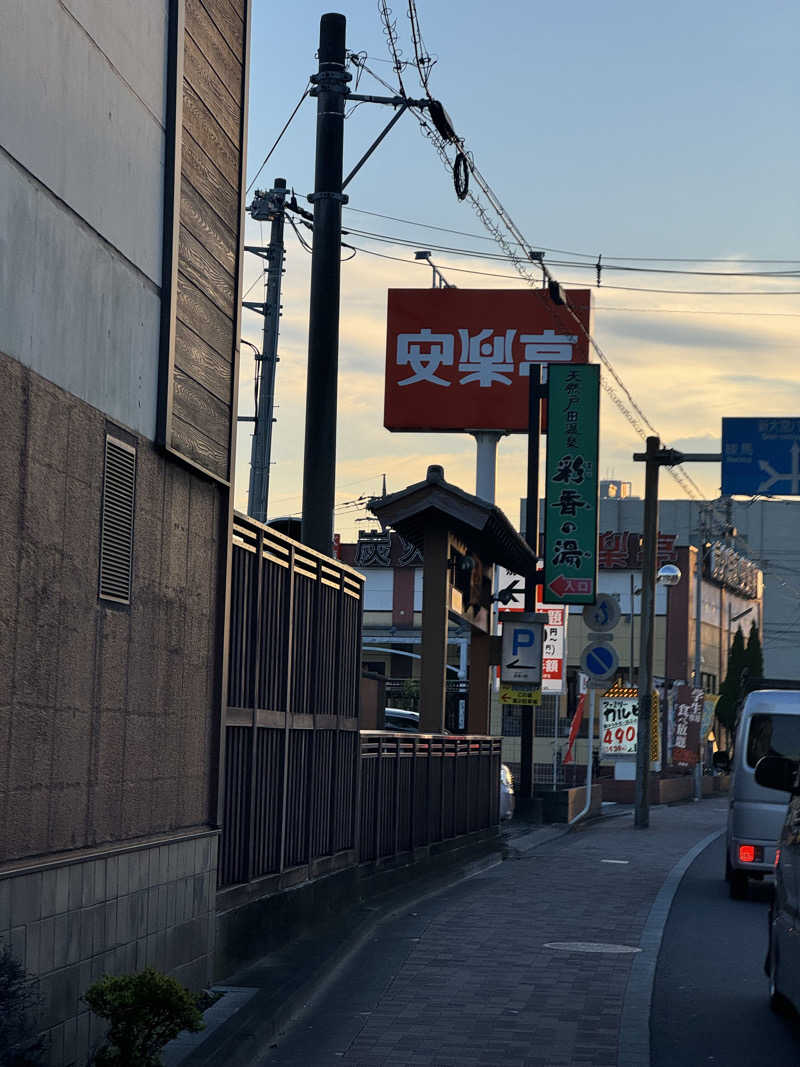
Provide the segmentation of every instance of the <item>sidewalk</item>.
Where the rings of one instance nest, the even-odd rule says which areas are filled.
[[[600,820],[568,834],[564,827],[524,828],[507,839],[507,859],[454,885],[412,902],[410,890],[354,930],[339,929],[338,952],[330,953],[337,930],[250,969],[229,984],[250,988],[252,999],[182,1063],[187,1067],[216,1063],[301,1067],[344,1063],[375,1067],[384,1064],[520,1067],[590,1064],[599,1067],[646,1067],[649,1062],[649,1014],[651,987],[663,927],[682,872],[704,844],[724,828],[728,798],[718,796],[700,803],[651,808],[651,828],[637,832],[630,814]],[[325,952],[335,964],[309,1001],[308,984],[292,1004],[291,991],[297,992],[297,971]],[[294,1011],[294,1024],[269,1038],[267,1015],[284,1026]]]

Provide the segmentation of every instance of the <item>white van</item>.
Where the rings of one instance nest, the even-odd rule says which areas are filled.
[[[746,897],[749,877],[760,879],[774,872],[777,846],[790,797],[789,793],[766,788],[756,783],[754,772],[756,763],[762,756],[775,755],[800,761],[800,689],[766,689],[750,692],[746,698],[737,729],[727,828],[726,875],[732,898]]]

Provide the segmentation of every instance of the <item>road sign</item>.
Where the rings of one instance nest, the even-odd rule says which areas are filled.
[[[722,495],[773,496],[800,495],[800,418],[722,418]]]
[[[595,364],[553,365],[548,372],[548,416],[545,518],[544,596],[547,601],[571,604],[594,604],[597,592],[598,540],[598,474],[599,366]]]
[[[586,605],[583,611],[583,619],[589,630],[596,632],[609,632],[615,628],[621,618],[621,608],[617,598],[609,594],[599,594],[595,604]]]
[[[499,692],[500,702],[505,705],[524,705],[529,706],[541,704],[541,699],[542,693],[541,689],[532,685],[510,684],[501,684]]]
[[[609,678],[616,673],[619,662],[618,654],[614,646],[605,642],[588,644],[583,651],[580,662],[580,668],[588,677],[590,686],[595,686],[603,683]]]
[[[502,637],[501,682],[519,682],[537,684],[541,682],[543,629],[544,617],[533,614],[521,614],[504,621]]]

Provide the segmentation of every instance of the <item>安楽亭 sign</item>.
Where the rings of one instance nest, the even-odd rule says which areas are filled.
[[[500,430],[520,433],[528,430],[530,369],[532,365],[585,364],[588,360],[588,332],[590,328],[590,290],[570,290],[565,293],[582,329],[565,307],[554,304],[546,290],[482,290],[451,288],[390,289],[388,293],[386,370],[384,424],[391,431],[431,431]]]
[[[722,495],[771,496],[800,495],[800,418],[739,417],[722,419]]]
[[[548,411],[545,516],[544,596],[549,601],[571,604],[593,604],[597,595],[599,399],[600,369],[597,364],[557,365],[550,366],[548,378]]]
[[[541,681],[542,655],[543,618],[524,613],[515,615],[504,621],[501,648],[501,682],[519,682],[539,685]]]

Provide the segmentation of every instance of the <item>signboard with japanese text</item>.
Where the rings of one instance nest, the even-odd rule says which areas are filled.
[[[674,701],[674,744],[672,752],[672,763],[680,768],[693,768],[698,762],[701,734],[701,723],[703,718],[705,702],[705,694],[703,689],[682,685],[677,689]]]
[[[600,702],[601,706],[601,756],[635,755],[638,730],[638,697],[603,697]]]
[[[722,495],[770,496],[800,495],[800,418],[782,417],[737,417],[722,419]]]
[[[540,599],[542,586],[536,586],[535,612],[547,615],[547,622],[544,627],[542,657],[542,692],[552,694],[563,694],[566,690],[565,649],[567,630],[568,610],[562,605],[543,604]]]
[[[544,593],[549,602],[568,604],[594,603],[597,595],[598,543],[598,460],[600,367],[595,364],[569,365],[550,366],[548,387],[549,421],[547,440],[545,519]]]
[[[599,535],[599,569],[612,570],[641,569],[642,563],[641,551],[642,537],[641,533],[625,530],[621,531],[602,531]],[[677,534],[659,532],[657,544],[657,563],[658,567],[668,562],[674,562],[677,557],[676,548]]]
[[[509,683],[501,683],[499,693],[500,701],[503,705],[520,706],[537,706],[541,704],[542,690],[538,686]]]
[[[615,758],[628,759],[636,757],[638,734],[638,690],[615,686],[602,697],[600,703],[600,717],[601,737],[600,758]],[[658,763],[660,755],[659,703],[657,693],[653,693],[651,703],[650,734],[650,763]]]
[[[391,431],[433,431],[498,430],[521,433],[528,430],[530,365],[538,364],[556,365],[588,362],[588,338],[567,309],[553,303],[546,289],[489,290],[428,288],[388,290],[387,345],[384,425]],[[567,290],[566,297],[586,332],[590,327],[590,290]]]

